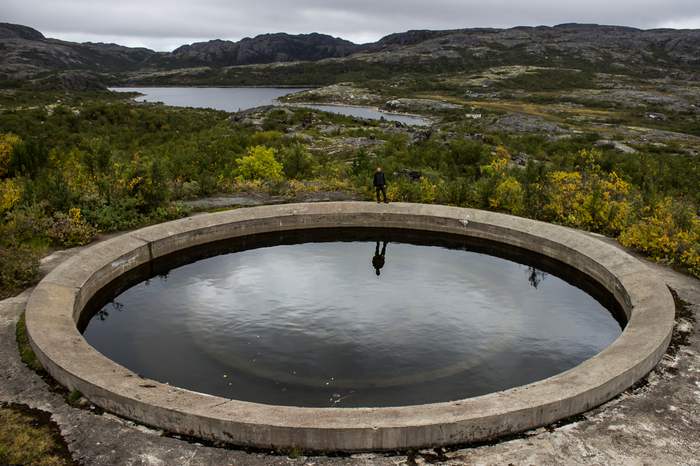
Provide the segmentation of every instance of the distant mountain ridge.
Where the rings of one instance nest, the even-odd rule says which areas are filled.
[[[132,48],[113,44],[75,43],[46,38],[40,32],[28,27],[0,22],[0,75],[4,74],[7,78],[22,79],[41,72],[65,70],[86,70],[100,72],[121,72],[137,68],[157,52],[144,48]]]
[[[348,56],[361,50],[362,46],[357,45],[349,41],[317,33],[297,35],[291,35],[284,33],[258,35],[254,38],[245,38],[237,42],[217,40],[181,46],[172,52],[171,56],[173,60],[185,63],[199,64],[203,63],[216,64],[227,66],[297,61],[316,61],[328,58],[340,58]]]
[[[508,29],[478,28],[439,31],[417,30],[391,34],[374,43],[358,45],[346,40],[318,33],[294,35],[284,33],[266,34],[233,42],[219,39],[182,46],[171,52],[157,52],[144,48],[134,48],[102,43],[74,43],[45,38],[41,32],[29,27],[0,22],[0,79],[30,79],[45,72],[127,73],[129,83],[137,84],[143,74],[198,68],[218,70],[246,65],[266,65],[280,63],[306,62],[313,63],[330,59],[340,60],[355,59],[387,64],[424,62],[428,60],[441,60],[441,66],[461,64],[465,67],[486,58],[504,65],[537,62],[551,67],[582,60],[603,63],[613,63],[622,67],[700,67],[700,30],[678,30],[668,29],[642,30],[628,27],[587,24],[564,24],[552,27],[517,27]]]

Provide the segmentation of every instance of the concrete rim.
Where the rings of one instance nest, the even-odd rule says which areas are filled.
[[[35,289],[26,306],[26,323],[32,347],[46,370],[67,388],[80,391],[93,403],[109,411],[141,423],[183,434],[242,445],[269,448],[296,445],[309,450],[374,451],[457,444],[489,439],[545,425],[588,410],[611,399],[649,372],[663,356],[672,335],[675,311],[673,300],[666,286],[645,265],[625,253],[586,234],[550,224],[494,213],[454,207],[395,203],[389,205],[355,202],[341,202],[258,207],[192,217],[135,231],[86,249],[51,272]],[[476,237],[506,243],[552,257],[581,270],[613,293],[630,320],[621,336],[607,349],[576,367],[551,378],[509,390],[453,402],[390,408],[301,408],[262,405],[201,394],[144,379],[101,355],[82,338],[75,325],[90,297],[119,276],[151,260],[187,248],[232,237],[275,231],[316,228],[372,226],[437,231]]]

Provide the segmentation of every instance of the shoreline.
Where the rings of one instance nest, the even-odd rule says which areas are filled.
[[[384,114],[409,117],[423,120],[430,123],[427,126],[437,123],[436,117],[417,114],[401,112],[392,112],[383,110],[379,107],[346,104],[342,103],[330,102],[281,102],[277,99],[273,99],[273,104],[279,105],[300,106],[328,106],[346,108],[357,108],[369,110]]]
[[[425,124],[413,123],[404,123],[408,125],[430,126],[440,121],[436,117],[424,115],[402,112],[394,112],[382,110],[380,107],[372,106],[353,105],[334,102],[281,102],[276,98],[271,100],[271,105],[276,106],[308,107],[321,106],[326,106],[344,108],[354,108],[372,111],[385,115],[393,115],[416,119],[423,122]],[[234,89],[238,88],[253,89],[257,88],[278,89],[293,89],[308,90],[308,88],[298,88],[294,86],[276,86],[272,87],[266,86],[151,86],[147,87],[109,87],[108,91],[125,93],[130,92],[134,92],[138,94],[127,99],[136,102],[138,98],[149,96],[136,90],[130,91],[124,89],[191,89]],[[246,111],[256,108],[266,107],[266,105],[257,106],[227,113],[236,114],[242,111]],[[164,105],[169,105],[161,101],[143,101],[149,103],[160,103]],[[356,118],[363,118],[380,121],[377,119],[368,117],[354,116]]]
[[[210,89],[223,88],[230,89],[228,88],[272,89],[303,89],[305,90],[314,88],[321,88],[326,86],[320,85],[308,85],[304,86],[298,85],[273,85],[269,86],[261,85],[224,85],[208,86],[204,85],[190,86],[181,85],[179,86],[159,85],[137,86],[116,86],[108,87],[107,90],[146,88],[205,88]]]
[[[346,108],[356,108],[376,112],[383,115],[387,121],[392,121],[389,116],[397,116],[415,119],[423,123],[403,123],[411,126],[431,126],[439,122],[439,118],[431,115],[425,115],[413,113],[382,110],[380,107],[374,106],[355,105],[335,102],[312,102],[308,101],[292,102],[281,102],[279,98],[271,99],[271,105],[276,106],[314,107],[323,106]],[[288,85],[281,85],[279,86],[159,86],[137,87],[111,87],[107,88],[108,91],[125,93],[128,92],[135,92],[139,95],[129,97],[129,100],[136,102],[138,98],[146,97],[149,95],[140,92],[134,89],[236,89],[238,88],[249,89],[297,89],[302,92],[311,88],[318,88],[326,86],[312,86],[300,87]],[[234,114],[256,108],[265,107],[266,105],[248,108],[229,113]],[[371,120],[381,121],[381,119],[368,117],[354,116],[356,118],[365,118]],[[160,101],[143,101],[150,103],[160,103],[169,105]],[[133,89],[132,91],[126,91],[126,89]]]

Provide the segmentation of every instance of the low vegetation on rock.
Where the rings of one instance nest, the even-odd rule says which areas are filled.
[[[321,36],[267,35],[233,44],[217,41],[184,47],[169,54],[102,44],[74,44],[53,40],[22,26],[0,25],[0,41],[8,52],[0,59],[0,294],[7,296],[38,280],[38,259],[51,248],[83,244],[98,234],[187,216],[192,210],[190,199],[227,195],[259,195],[281,202],[308,198],[310,193],[343,193],[350,197],[372,199],[371,175],[380,164],[389,177],[389,200],[445,204],[494,210],[601,233],[700,276],[700,188],[698,173],[700,142],[700,32],[650,31],[590,25],[563,25],[558,27],[407,32],[361,46]],[[133,95],[104,90],[105,84],[224,85],[306,85],[314,88],[281,99],[282,105],[230,113],[208,109],[176,108],[130,100]],[[422,115],[430,124],[422,126],[342,116],[293,105],[304,102],[362,106]],[[233,62],[234,51],[245,49],[252,62]],[[66,62],[61,51],[70,50],[74,61]]]

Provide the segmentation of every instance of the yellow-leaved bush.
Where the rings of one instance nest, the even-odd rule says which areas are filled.
[[[652,215],[642,219],[622,233],[618,239],[623,245],[647,252],[654,259],[670,262],[675,262],[688,268],[693,275],[700,278],[700,220],[689,211],[691,215],[679,215],[682,205],[670,198],[666,198],[655,208]]]
[[[398,177],[394,182],[388,185],[387,190],[387,200],[394,202],[411,202],[431,204],[436,202],[441,193],[444,189],[444,182],[441,180],[436,183],[431,181],[424,177],[420,178],[419,182],[410,180],[403,177]],[[376,195],[374,188],[368,188],[366,195],[373,199]]]
[[[19,143],[19,138],[11,134],[0,134],[0,178],[4,178],[8,173],[10,166],[10,161],[13,148],[14,144]]]
[[[549,201],[545,207],[552,222],[576,228],[616,235],[623,231],[629,224],[632,214],[632,205],[629,200],[630,186],[615,173],[605,174],[596,171],[588,173],[556,171],[549,175],[550,191]]]
[[[81,217],[82,214],[80,208],[70,208],[68,215],[58,212],[54,213],[53,220],[45,232],[46,236],[50,239],[52,243],[66,246],[81,245],[86,244],[100,232],[89,224],[84,221]]]
[[[520,184],[513,176],[506,176],[496,187],[494,194],[489,199],[489,207],[496,210],[504,210],[510,213],[517,215],[521,213],[523,205],[522,200],[522,189]]]
[[[254,146],[247,149],[248,155],[236,159],[238,166],[238,174],[237,178],[239,181],[250,180],[257,180],[274,181],[283,179],[283,166],[274,158],[277,154],[277,150],[272,148],[269,149],[264,146]]]
[[[0,214],[10,210],[14,207],[21,197],[23,187],[22,183],[19,179],[9,178],[8,179],[0,180]]]

